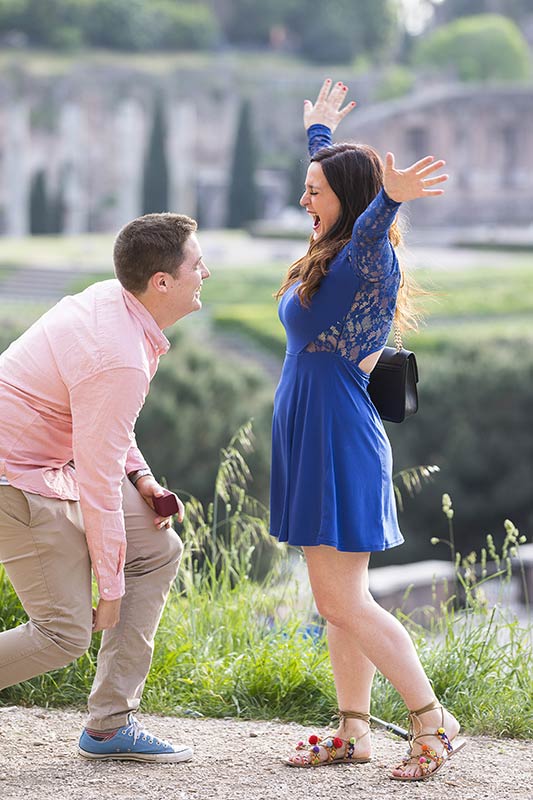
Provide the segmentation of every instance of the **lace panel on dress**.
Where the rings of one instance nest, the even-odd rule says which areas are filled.
[[[305,348],[306,352],[333,352],[349,360],[358,364],[368,355],[377,351],[384,347],[391,329],[394,312],[398,275],[394,273],[379,282],[374,282],[365,285],[356,292],[350,309],[344,318],[338,321],[322,332]]]

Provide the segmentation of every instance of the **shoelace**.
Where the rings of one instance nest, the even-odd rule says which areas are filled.
[[[144,729],[143,728],[136,718],[132,716],[130,726],[128,726],[132,729],[133,737],[133,744],[134,746],[139,737],[143,737],[144,739],[148,740],[150,744],[155,743],[162,746],[171,747],[170,743],[166,741],[154,736]]]

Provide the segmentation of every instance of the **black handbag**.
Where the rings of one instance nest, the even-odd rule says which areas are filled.
[[[415,354],[401,347],[385,347],[376,365],[370,374],[368,389],[370,397],[380,416],[384,420],[398,423],[418,411],[418,399],[417,384],[419,379],[418,370]]]

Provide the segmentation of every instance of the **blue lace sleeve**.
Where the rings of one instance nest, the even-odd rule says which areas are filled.
[[[332,144],[332,134],[330,128],[321,124],[313,124],[307,129],[308,141],[308,149],[310,157],[311,157],[321,148]]]
[[[388,236],[389,229],[401,204],[390,199],[383,188],[379,193],[355,222],[349,249],[355,269],[364,276],[366,280],[374,281],[382,279],[391,273],[396,263],[396,257]]]

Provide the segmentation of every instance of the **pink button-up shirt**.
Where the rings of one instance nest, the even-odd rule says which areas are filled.
[[[115,279],[93,284],[81,293],[63,299],[36,322],[0,356],[0,476],[4,475],[12,486],[36,494],[68,500],[80,500],[88,546],[101,598],[112,600],[123,595],[126,542],[122,504],[122,484],[125,474],[147,466],[135,442],[134,425],[148,393],[150,381],[156,371],[160,355],[167,352],[170,344],[147,309]]]

